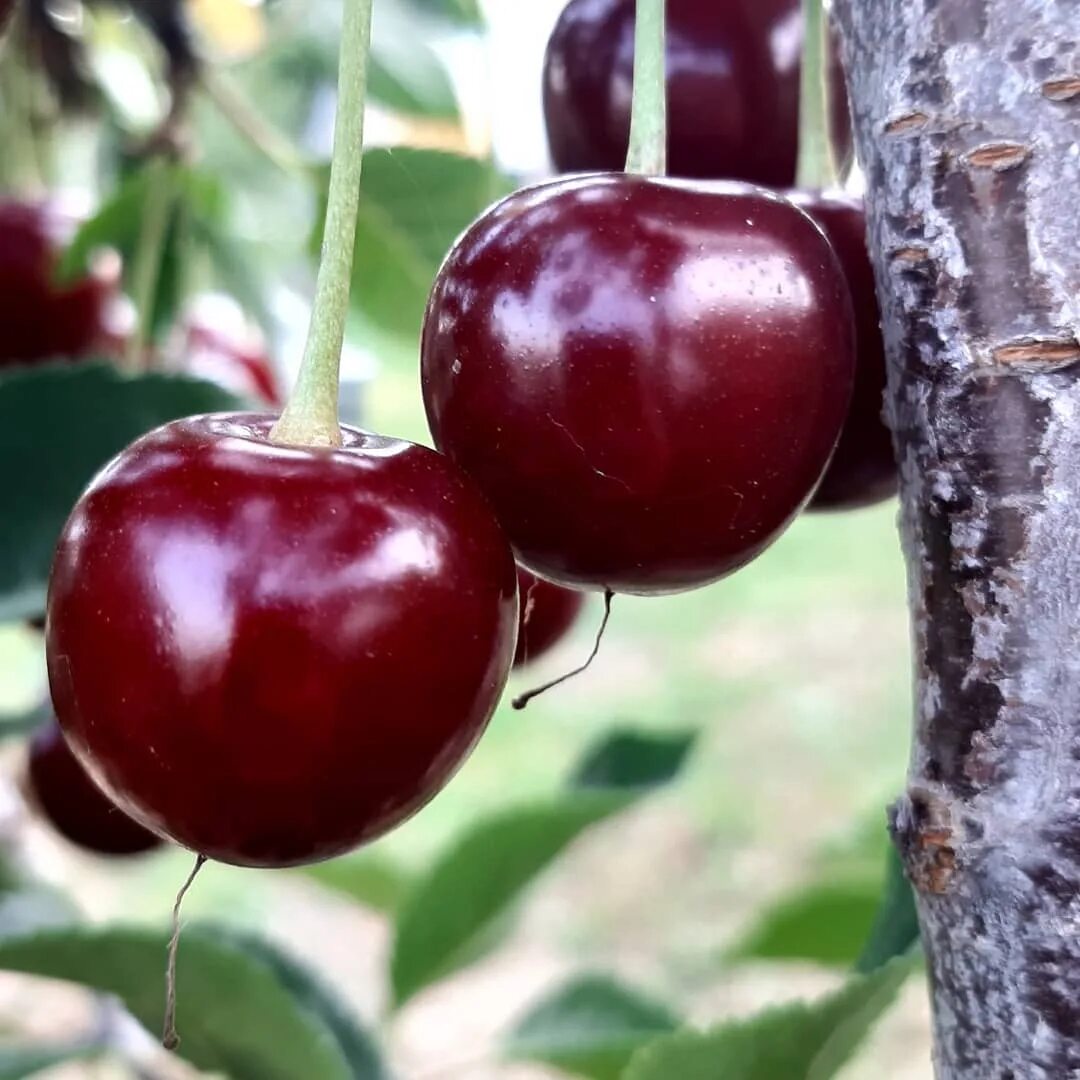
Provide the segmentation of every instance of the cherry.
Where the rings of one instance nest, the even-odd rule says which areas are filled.
[[[886,377],[885,354],[872,266],[867,249],[865,212],[862,199],[839,192],[793,192],[788,195],[820,225],[831,243],[844,270],[853,301],[856,326],[857,367],[852,404],[837,449],[812,502],[811,509],[851,509],[883,500],[895,494],[898,480],[891,435],[881,416]]]
[[[514,651],[517,613],[515,565],[503,534],[483,498],[446,458],[425,448],[343,427],[342,448],[303,448],[271,442],[272,416],[220,413],[169,423],[135,442],[100,473],[77,503],[60,539],[50,584],[47,653],[50,687],[60,723],[79,760],[124,810],[154,830],[207,857],[245,866],[286,866],[332,857],[381,834],[420,808],[447,780],[481,734],[505,684]]]
[[[75,845],[97,854],[113,856],[135,855],[149,851],[161,845],[161,839],[134,821],[115,806],[93,782],[70,750],[57,724],[50,722],[41,727],[32,738],[27,758],[26,777],[29,798],[58,832]]]
[[[74,228],[75,220],[55,203],[29,203],[6,199],[0,205],[0,366],[56,358],[79,358],[109,347],[109,308],[119,284],[120,265],[113,252],[102,258],[88,276],[65,287],[54,283],[53,275],[60,249]]]
[[[176,363],[188,373],[216,383],[231,391],[274,407],[280,407],[283,401],[279,377],[272,361],[264,338],[245,318],[242,310],[229,297],[207,294],[195,299],[183,317],[175,346]]]
[[[668,161],[670,174],[684,177],[744,179],[772,186],[789,186],[795,182],[802,38],[800,0],[668,0],[667,23],[668,113]],[[564,172],[622,169],[627,155],[634,46],[634,0],[569,0],[550,39],[545,61],[543,87],[549,144],[555,167]],[[834,50],[832,129],[838,158],[846,159],[851,153],[850,123],[838,53]]]
[[[579,615],[585,599],[581,592],[567,589],[538,578],[525,569],[518,568],[519,610],[519,623],[517,643],[513,666],[522,667],[546,653],[566,635]]]
[[[459,241],[440,270],[428,305],[422,341],[422,382],[428,418],[437,445],[477,481],[490,500],[523,565],[549,580],[572,587],[649,594],[686,590],[718,579],[747,563],[776,539],[811,496],[835,446],[849,403],[854,371],[852,314],[843,274],[823,233],[794,204],[762,190],[732,183],[702,186],[629,174],[562,179],[512,194],[481,217]]]

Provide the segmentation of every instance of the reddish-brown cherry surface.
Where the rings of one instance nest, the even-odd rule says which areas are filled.
[[[162,842],[160,838],[137,823],[119,809],[94,783],[69,749],[57,724],[51,721],[36,732],[29,745],[26,774],[29,797],[35,808],[65,839],[79,847],[99,855],[120,856],[139,854],[159,847]]]
[[[862,199],[839,192],[793,192],[788,195],[822,227],[842,264],[851,294],[856,326],[856,377],[851,407],[833,459],[811,503],[811,509],[852,509],[884,500],[896,493],[898,480],[891,434],[882,417],[886,377],[884,345],[872,266],[867,249],[865,212]]]
[[[539,578],[524,569],[518,568],[519,603],[519,625],[514,667],[521,667],[535,660],[553,648],[569,631],[580,614],[585,598],[581,592],[564,588]]]
[[[192,418],[164,426],[137,441],[101,472],[78,503],[60,540],[50,586],[47,647],[50,686],[59,719],[76,755],[119,805],[149,827],[208,857],[243,865],[282,866],[329,858],[379,835],[418,809],[443,785],[479,737],[500,696],[513,658],[517,617],[515,565],[491,509],[469,481],[445,458],[425,448],[344,428],[341,450],[294,448],[269,442],[272,417],[234,414]]]
[[[800,0],[667,0],[667,40],[669,173],[682,177],[740,179],[775,186],[788,186],[795,182],[802,40]],[[634,0],[570,0],[549,42],[544,69],[544,105],[550,149],[556,169],[566,172],[622,169],[627,154],[634,54]],[[838,159],[850,156],[851,140],[843,77],[834,51],[832,83],[835,88],[832,129]]]
[[[428,417],[437,445],[480,484],[526,568],[565,586],[646,594],[680,591],[715,581],[745,564],[775,539],[809,499],[835,446],[849,404],[854,373],[853,328],[848,290],[835,255],[819,229],[791,203],[759,189],[733,184],[698,185],[624,175],[567,178],[515,193],[483,215],[456,245],[440,271],[428,306],[422,344],[422,381]]]
[[[60,248],[73,223],[55,205],[0,199],[0,366],[56,358],[78,358],[108,346],[107,308],[118,284],[118,266],[112,265],[66,286],[54,283],[53,275]]]

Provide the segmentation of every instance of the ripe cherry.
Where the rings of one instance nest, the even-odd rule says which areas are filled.
[[[585,599],[581,592],[567,589],[538,578],[526,570],[518,568],[519,605],[519,625],[514,667],[522,667],[546,653],[567,634],[579,615]]]
[[[215,294],[205,294],[195,300],[184,314],[173,348],[176,359],[172,366],[180,367],[187,373],[214,382],[235,393],[273,407],[281,407],[283,400],[279,378],[263,335],[248,322],[241,308],[229,298]]]
[[[137,823],[117,808],[94,783],[69,749],[57,724],[51,721],[37,731],[30,742],[26,771],[28,794],[33,804],[58,832],[75,845],[97,854],[113,856],[135,855],[152,850],[162,845],[160,838]]]
[[[881,417],[886,380],[885,354],[872,266],[867,249],[865,210],[861,199],[838,192],[795,192],[788,195],[818,223],[830,241],[843,268],[852,297],[856,329],[856,377],[851,407],[837,449],[811,504],[811,509],[851,509],[877,502],[893,495],[897,487],[897,475],[891,433]]]
[[[849,404],[854,370],[853,329],[848,290],[831,247],[811,220],[789,202],[756,188],[730,184],[699,185],[627,175],[604,175],[560,180],[512,194],[480,218],[451,251],[438,276],[428,306],[422,342],[422,379],[427,414],[437,445],[476,480],[490,500],[523,565],[549,580],[573,587],[645,594],[673,592],[710,583],[741,567],[774,541],[811,496],[835,445]]]
[[[773,186],[789,186],[795,182],[802,36],[800,0],[667,0],[668,164],[672,176],[743,179]],[[549,42],[544,69],[544,104],[550,150],[556,169],[565,172],[622,169],[628,144],[634,46],[634,0],[570,0]],[[834,49],[832,128],[837,157],[846,160],[851,150],[850,125],[838,55]]]
[[[110,347],[109,309],[119,284],[120,264],[113,252],[102,257],[88,276],[64,287],[54,282],[53,275],[61,247],[74,228],[75,219],[54,203],[30,203],[8,200],[0,202],[0,366],[56,358],[79,358]]]
[[[477,489],[444,457],[426,448],[345,428],[340,449],[297,448],[271,442],[272,416],[220,414],[173,422],[136,441],[99,474],[75,507],[59,543],[50,585],[47,653],[50,687],[61,726],[80,761],[121,807],[144,824],[207,857],[241,865],[286,866],[332,857],[382,833],[421,807],[445,783],[478,738],[501,694],[513,656],[517,615],[515,565],[500,527]]]

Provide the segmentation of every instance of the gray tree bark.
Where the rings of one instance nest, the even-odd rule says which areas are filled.
[[[867,174],[869,226],[890,365],[887,405],[902,472],[901,530],[908,564],[916,674],[915,737],[907,790],[892,811],[892,831],[916,890],[933,996],[936,1070],[940,1080],[1037,1080],[1080,1075],[1080,0],[837,0],[861,161]]]

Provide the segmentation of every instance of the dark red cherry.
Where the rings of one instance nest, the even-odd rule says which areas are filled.
[[[176,364],[189,374],[212,381],[235,393],[277,408],[284,403],[279,377],[262,334],[248,322],[240,308],[227,297],[207,294],[198,298],[189,308],[182,321],[175,348]]]
[[[124,814],[94,783],[69,749],[57,724],[51,721],[37,731],[30,742],[26,770],[26,783],[29,799],[54,828],[71,843],[96,854],[115,856],[135,855],[161,846],[161,839]]]
[[[422,342],[422,382],[427,414],[437,445],[476,480],[491,502],[522,563],[542,577],[572,587],[645,594],[679,591],[706,584],[738,569],[774,541],[811,496],[832,452],[849,405],[854,368],[852,318],[847,286],[831,248],[819,228],[790,202],[760,189],[734,184],[701,185],[616,174],[565,179],[518,192],[486,212],[459,241],[440,270],[429,302]]]
[[[774,186],[790,186],[795,180],[798,139],[799,86],[803,35],[800,0],[668,0],[667,35],[669,170],[673,176],[742,179]],[[627,154],[634,45],[634,0],[569,0],[548,44],[543,79],[544,105],[551,156],[557,169],[566,172],[622,169]],[[837,51],[833,52],[832,84],[836,87],[832,127],[838,158],[846,161],[851,149],[850,122]]]
[[[102,256],[91,275],[63,287],[54,282],[53,275],[59,253],[76,225],[76,219],[54,203],[27,203],[11,200],[0,201],[0,366],[56,358],[79,358],[110,347],[109,309],[118,288],[120,267],[114,252]]]
[[[814,509],[851,509],[883,500],[895,494],[898,480],[891,435],[881,416],[886,380],[885,354],[872,265],[867,251],[865,212],[862,199],[839,192],[793,192],[788,195],[822,227],[843,267],[852,297],[856,328],[856,376],[851,408],[834,456],[809,508]]]
[[[77,504],[61,537],[50,583],[47,652],[50,687],[60,724],[80,761],[122,808],[156,831],[210,858],[241,865],[288,866],[335,856],[381,834],[417,810],[448,780],[481,733],[503,689],[514,652],[517,616],[515,563],[497,521],[476,488],[444,457],[428,449],[346,428],[340,450],[279,446],[268,439],[273,417],[224,413],[173,422],[136,441],[100,473]]]
[[[564,588],[537,577],[524,569],[518,568],[519,605],[519,624],[514,667],[524,666],[547,652],[567,634],[579,615],[585,599],[581,592]]]

